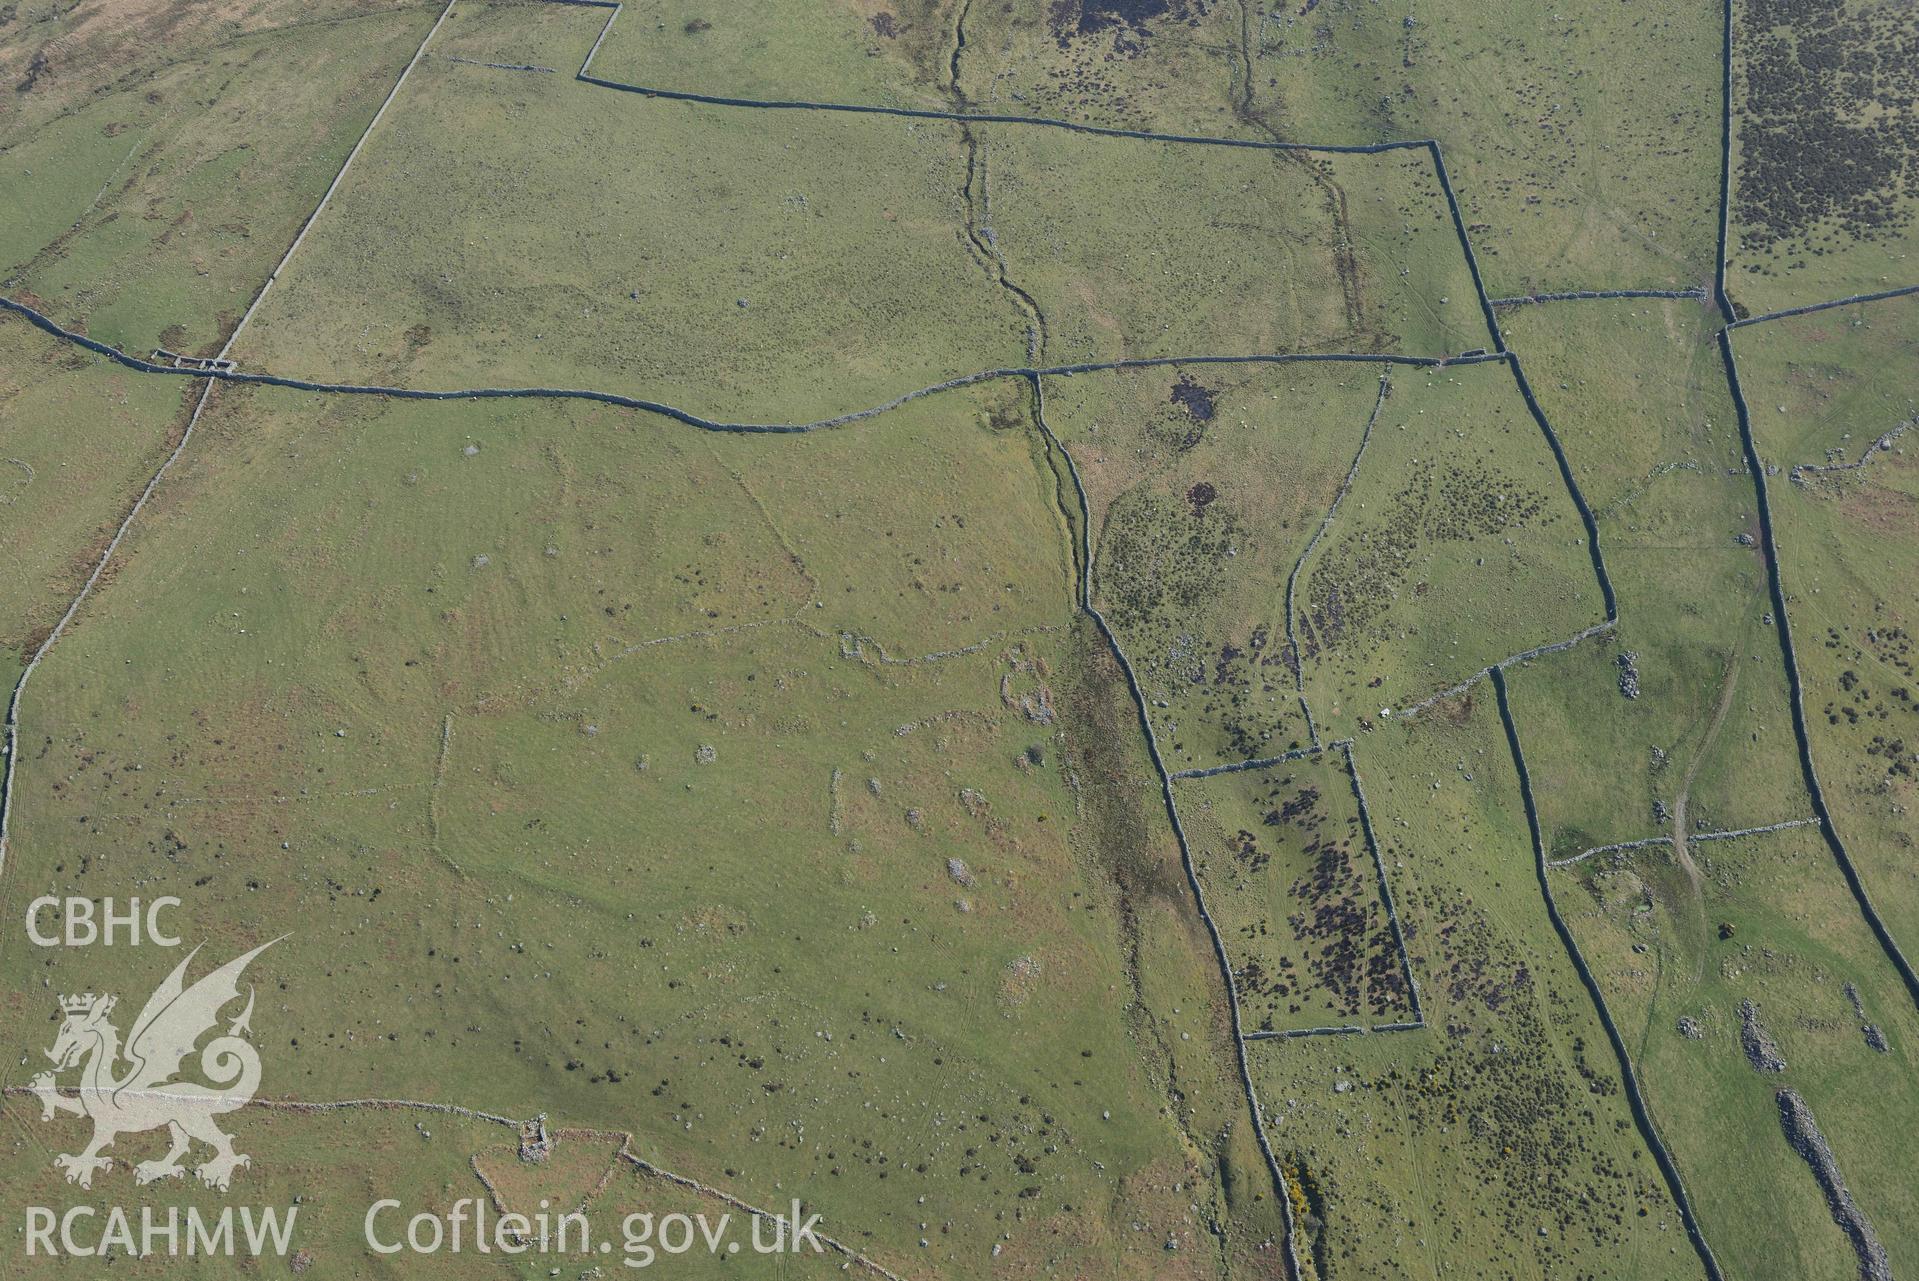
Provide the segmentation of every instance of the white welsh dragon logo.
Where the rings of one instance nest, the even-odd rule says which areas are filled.
[[[213,1148],[213,1155],[193,1172],[209,1187],[226,1191],[236,1168],[250,1164],[213,1119],[243,1107],[253,1096],[261,1079],[259,1054],[246,1039],[254,1002],[250,986],[245,1007],[224,1034],[209,1041],[200,1054],[200,1070],[217,1088],[176,1080],[183,1060],[218,1022],[221,1009],[239,997],[239,978],[247,965],[278,938],[243,955],[185,988],[183,979],[197,946],[156,989],[131,1027],[123,1050],[118,1029],[108,1020],[117,998],[88,994],[60,998],[65,1017],[49,1057],[57,1067],[34,1078],[30,1089],[42,1099],[44,1121],[59,1111],[91,1117],[96,1131],[83,1153],[56,1155],[55,1164],[71,1183],[90,1188],[94,1173],[112,1166],[112,1160],[99,1154],[120,1135],[166,1127],[172,1144],[163,1158],[135,1164],[136,1181],[143,1184],[186,1173],[180,1162],[194,1138]],[[56,1074],[81,1066],[77,1096],[61,1094]]]

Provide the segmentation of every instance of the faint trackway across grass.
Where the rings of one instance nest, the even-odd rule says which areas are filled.
[[[758,1219],[779,1223],[785,1216],[760,1208],[724,1190],[674,1172],[645,1159],[631,1149],[634,1136],[626,1131],[562,1127],[548,1128],[544,1115],[522,1121],[492,1112],[439,1102],[368,1098],[323,1102],[255,1097],[245,1105],[257,1109],[298,1114],[318,1114],[354,1110],[410,1111],[452,1116],[508,1128],[519,1134],[522,1147],[532,1144],[546,1145],[556,1139],[583,1141],[619,1141],[608,1170],[622,1161],[647,1175],[668,1181]],[[903,1281],[898,1275],[870,1257],[825,1232],[812,1233],[821,1245],[843,1257],[849,1265],[856,1265],[890,1281]],[[496,1189],[472,1160],[473,1172],[493,1199],[496,1210],[507,1210]],[[26,1086],[8,1085],[3,1094],[15,1098],[40,1098],[41,1092]],[[148,1091],[149,1096],[167,1097],[164,1091]],[[595,1193],[604,1188],[604,1178]]]
[[[1674,798],[1671,845],[1675,859],[1688,880],[1697,928],[1702,942],[1708,938],[1703,878],[1689,848],[1687,822],[1692,788],[1701,767],[1717,740],[1736,693],[1738,668],[1738,652],[1736,646],[1731,652],[1718,696],[1699,746],[1688,763]],[[1698,953],[1699,961],[1693,978],[1696,983],[1703,972],[1705,950],[1703,945]]]
[[[1919,285],[1865,294],[1740,319],[1726,289],[1732,172],[1733,0],[1722,0],[1721,184],[1712,295],[1724,323],[1715,335],[1732,396],[1747,465],[1756,490],[1769,585],[1790,692],[1790,705],[1804,778],[1813,804],[1813,818],[1764,827],[1690,836],[1691,840],[1723,839],[1801,826],[1818,826],[1862,913],[1915,1003],[1919,1005],[1919,980],[1872,904],[1826,806],[1813,764],[1804,711],[1803,684],[1793,648],[1767,492],[1766,471],[1758,453],[1733,351],[1732,331],[1747,325],[1919,293]],[[1665,836],[1593,849],[1551,865],[1547,860],[1535,801],[1503,675],[1512,660],[1488,669],[1519,777],[1537,864],[1539,889],[1552,923],[1599,1016],[1615,1052],[1635,1118],[1673,1192],[1689,1236],[1712,1281],[1724,1277],[1694,1215],[1678,1171],[1657,1132],[1638,1086],[1630,1056],[1611,1016],[1602,991],[1556,907],[1548,880],[1548,868],[1577,862],[1597,854],[1661,843],[1681,844],[1685,836]],[[1623,295],[1627,291],[1585,291],[1572,297]]]
[[[1632,1115],[1666,1182],[1689,1238],[1711,1281],[1724,1281],[1724,1276],[1693,1212],[1689,1196],[1676,1165],[1658,1133],[1642,1095],[1631,1059],[1597,982],[1585,962],[1574,937],[1559,912],[1549,883],[1548,866],[1537,807],[1503,672],[1496,669],[1490,674],[1499,713],[1519,781],[1522,801],[1535,860],[1537,885],[1552,925],[1586,990],[1613,1049]]]
[[[1295,680],[1295,690],[1304,709],[1304,661],[1297,634],[1296,586],[1303,567],[1335,519],[1340,506],[1358,475],[1361,463],[1373,431],[1390,390],[1390,367],[1382,368],[1376,402],[1365,426],[1348,472],[1332,499],[1327,511],[1289,573],[1285,594],[1286,624],[1289,658]],[[1317,739],[1316,728],[1312,736]]]
[[[1164,134],[1103,127],[1041,117],[794,101],[764,101],[650,89],[591,76],[590,65],[622,10],[609,0],[554,0],[609,10],[608,17],[575,78],[601,87],[661,98],[747,108],[835,111],[970,123],[1006,123],[1059,128],[1083,134],[1205,146],[1224,146],[1278,152],[1371,154],[1423,148],[1430,157],[1495,350],[1447,358],[1399,356],[1385,353],[1279,353],[1238,356],[1206,355],[1093,362],[1051,367],[1010,367],[967,375],[902,395],[886,404],[824,420],[800,424],[719,423],[672,406],[618,394],[579,390],[527,388],[426,392],[405,388],[321,383],[220,369],[208,378],[182,441],[151,480],[118,532],[122,536],[168,469],[184,450],[216,380],[311,391],[444,400],[498,397],[580,398],[651,411],[702,429],[744,432],[795,433],[843,425],[874,416],[922,397],[1001,377],[1028,378],[1034,390],[1041,429],[1072,468],[1072,461],[1044,424],[1042,378],[1113,370],[1198,364],[1364,362],[1419,368],[1501,361],[1511,366],[1516,384],[1557,458],[1562,475],[1587,527],[1594,566],[1606,598],[1609,620],[1613,613],[1613,594],[1598,547],[1596,526],[1549,422],[1533,397],[1517,358],[1506,350],[1438,143],[1428,140],[1340,146]],[[1171,782],[1157,748],[1141,691],[1129,665],[1103,618],[1091,606],[1089,581],[1082,581],[1082,601],[1111,643],[1132,688],[1201,917],[1211,933],[1228,991],[1236,1051],[1259,1143],[1276,1186],[1287,1226],[1287,1253],[1292,1277],[1299,1276],[1287,1184],[1269,1145],[1245,1056],[1236,987],[1228,954],[1205,904],[1173,801]],[[347,170],[452,8],[451,0],[314,210],[221,349],[223,359],[343,179]],[[135,358],[64,328],[32,308],[1,298],[0,307],[16,312],[49,333],[81,345],[138,372],[161,375],[188,373]],[[0,869],[4,868],[5,835],[15,754],[9,749],[6,791],[0,794]],[[67,612],[68,619],[81,607],[121,539],[118,535]],[[1409,983],[1412,973],[1389,890],[1386,905]],[[8,735],[14,736],[25,675],[16,687],[8,721]],[[1043,340],[1044,318],[1034,305],[1032,347],[1036,351]],[[985,230],[970,228],[997,262],[988,222]],[[65,625],[65,620],[39,649],[28,669],[28,675]],[[984,174],[979,174],[981,216],[986,214]],[[1369,840],[1385,889],[1383,867],[1368,827]],[[1001,284],[1023,295],[1005,276],[1002,263]],[[967,198],[971,201],[974,175],[969,173]],[[1417,987],[1408,986],[1417,1011]],[[1311,726],[1310,709],[1300,702]]]
[[[24,692],[40,661],[70,623],[97,584],[113,554],[169,469],[182,455],[207,404],[215,381],[209,378],[204,386],[178,443],[143,489],[62,617],[37,648],[14,685],[5,725],[6,768],[0,784],[0,876],[4,876],[18,746],[18,716]],[[227,357],[234,343],[323,210],[456,2],[448,1],[287,250],[225,340],[218,357]],[[528,1124],[454,1105],[406,1101],[362,1100],[320,1104],[254,1099],[251,1105],[282,1110],[320,1112],[364,1107],[413,1109],[453,1114],[511,1126],[524,1131]],[[779,1219],[775,1216],[725,1192],[660,1167],[631,1152],[631,1134],[620,1133],[619,1157],[645,1172],[716,1199],[758,1218]],[[902,1281],[895,1273],[827,1234],[816,1234],[822,1244],[888,1281]],[[452,731],[450,716],[443,729],[441,767]],[[35,1092],[11,1085],[5,1093],[18,1096]]]
[[[1098,362],[1052,367],[1008,367],[968,375],[905,394],[884,405],[806,424],[723,424],[668,405],[606,392],[541,388],[477,389],[441,392],[350,384],[330,384],[221,370],[210,376],[172,369],[144,361],[65,329],[31,308],[0,298],[0,304],[50,333],[83,346],[141,373],[206,377],[206,381],[182,439],[149,482],[58,625],[37,650],[16,685],[7,718],[7,767],[0,793],[0,868],[3,872],[17,749],[18,712],[27,681],[48,649],[89,596],[124,535],[170,467],[184,451],[216,381],[275,386],[311,391],[444,400],[508,397],[587,399],[656,413],[703,429],[748,432],[795,433],[842,425],[870,417],[925,396],[1001,377],[1026,378],[1033,388],[1039,428],[1071,469],[1083,514],[1090,520],[1085,494],[1071,458],[1045,425],[1042,378],[1123,369],[1215,363],[1272,363],[1325,361],[1366,362],[1422,368],[1494,361],[1508,363],[1523,399],[1554,453],[1564,481],[1586,527],[1591,558],[1606,601],[1606,621],[1566,641],[1526,652],[1483,671],[1460,687],[1436,697],[1446,697],[1489,675],[1503,694],[1502,667],[1564,648],[1611,627],[1617,618],[1615,598],[1600,551],[1596,521],[1577,486],[1564,451],[1529,386],[1517,356],[1507,350],[1437,141],[1425,140],[1342,146],[1151,133],[1034,116],[784,100],[757,100],[658,89],[607,80],[590,74],[591,63],[622,10],[613,0],[553,0],[609,10],[607,19],[575,78],[600,87],[658,98],[755,109],[833,111],[968,123],[1005,123],[1057,128],[1090,135],[1283,152],[1370,154],[1422,148],[1429,153],[1492,340],[1494,354],[1477,353],[1451,358],[1410,357],[1379,353],[1284,353],[1231,356],[1206,355]],[[1090,541],[1083,562],[1081,602],[1113,647],[1134,696],[1199,913],[1210,934],[1225,979],[1241,1077],[1254,1118],[1256,1136],[1278,1191],[1287,1227],[1288,1262],[1295,1278],[1299,1273],[1287,1185],[1267,1139],[1247,1061],[1235,981],[1221,935],[1206,906],[1173,798],[1171,778],[1157,747],[1142,691],[1110,628],[1090,603]],[[450,0],[319,203],[224,344],[219,355],[224,358],[312,226],[454,4]],[[1725,220],[1722,194],[1719,291],[1722,307]],[[1388,912],[1398,938],[1400,927],[1388,893]],[[1400,949],[1410,982],[1410,965],[1400,936]],[[1379,856],[1368,826],[1368,837],[1377,861]],[[1417,1005],[1417,987],[1409,988]],[[1254,762],[1232,768],[1255,768]],[[1082,539],[1091,537],[1083,524]]]

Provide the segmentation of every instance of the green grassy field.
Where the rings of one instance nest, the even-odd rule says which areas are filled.
[[[0,319],[0,450],[7,472],[0,484],[0,649],[10,676],[51,629],[98,559],[99,553],[182,427],[199,386],[182,379],[144,378],[49,337],[12,315]]]
[[[1702,1273],[1655,1166],[1634,1128],[1610,1047],[1540,903],[1514,766],[1489,692],[1484,685],[1405,726],[1388,725],[1361,736],[1356,748],[1376,831],[1403,921],[1428,1023],[1427,1030],[1268,1041],[1249,1046],[1272,1143],[1298,1177],[1305,1203],[1303,1248],[1317,1277],[1440,1277],[1468,1271],[1515,1277],[1696,1277]]]
[[[923,385],[1025,359],[1027,322],[961,232],[965,153],[951,127],[849,117],[767,116],[617,95],[554,76],[503,71],[425,60],[238,348],[246,362],[310,378],[433,386],[582,386],[665,400],[707,415],[802,421],[868,407]],[[648,164],[633,167],[606,164],[637,131],[648,138]],[[551,217],[556,192],[577,216]]]
[[[218,349],[331,181],[433,20],[434,9],[404,8],[311,19],[206,45],[175,44],[176,57],[139,74],[117,74],[30,132],[0,139],[0,280],[8,293],[95,337],[144,357],[152,347],[209,355]],[[116,70],[117,52],[95,74]]]
[[[1786,680],[1757,540],[1756,500],[1741,454],[1733,408],[1703,303],[1632,300],[1516,308],[1501,319],[1596,514],[1621,616],[1616,632],[1576,649],[1546,657],[1511,675],[1511,699],[1526,731],[1527,753],[1550,856],[1563,859],[1597,846],[1667,834],[1677,817],[1689,830],[1732,830],[1810,816],[1793,737]]]
[[[1073,136],[1023,125],[974,128],[893,118],[753,111],[644,100],[549,75],[475,67],[442,56],[426,59],[237,349],[244,362],[304,378],[431,386],[585,386],[663,400],[708,416],[802,421],[862,409],[924,385],[998,366],[1197,354],[1350,349],[1442,354],[1484,342],[1484,331],[1437,186],[1417,152],[1333,159]],[[556,64],[568,27],[551,21],[512,44],[492,38],[499,14],[482,10],[480,33],[452,21],[454,46]],[[651,140],[647,166],[610,169],[603,160],[637,129]],[[1084,198],[1087,190],[1118,181],[1141,193],[1132,205]],[[1328,174],[1368,194],[1329,207]],[[579,217],[550,218],[553,192],[578,205]]]
[[[1707,299],[1502,307],[1498,319],[1597,523],[1603,570],[1568,479],[1506,362],[1386,365],[1497,346],[1428,150],[1341,155],[1108,136],[1042,125],[680,102],[576,80],[607,9],[459,0],[235,348],[243,368],[330,383],[596,389],[751,424],[861,417],[807,434],[721,432],[577,398],[420,400],[226,384],[22,699],[0,885],[0,1040],[18,1088],[39,1068],[63,992],[113,992],[135,1009],[177,954],[31,946],[17,925],[36,896],[174,896],[203,964],[284,935],[254,966],[262,1104],[240,1114],[235,1200],[301,1207],[300,1258],[237,1268],[331,1277],[604,1276],[621,1257],[382,1257],[361,1240],[368,1202],[586,1205],[611,1236],[623,1215],[807,1203],[826,1231],[900,1277],[1288,1277],[1287,1222],[1301,1277],[1699,1278],[1706,1273],[1651,1149],[1668,1147],[1729,1278],[1859,1276],[1852,1246],[1780,1125],[1779,1088],[1803,1095],[1898,1276],[1919,1265],[1919,1191],[1908,1174],[1919,1011],[1812,816],[1781,635],[1791,623],[1814,762],[1839,839],[1893,937],[1919,947],[1912,841],[1919,299],[1741,327],[1732,338],[1771,506],[1769,542]],[[1719,176],[1720,10],[1147,0],[844,0],[812,6],[632,0],[595,55],[595,74],[675,92],[1023,116],[1205,137],[1341,144],[1437,139],[1490,294],[1709,283]],[[442,9],[408,3],[88,3],[0,11],[0,289],[105,343],[212,353],[234,330]],[[1819,11],[1736,3],[1729,296],[1744,314],[1912,282],[1910,15],[1878,0]],[[136,373],[0,316],[0,667],[13,683],[185,426],[201,383]],[[93,1189],[69,1187],[51,1163],[85,1128],[0,1094],[0,1216],[32,1206],[222,1204],[196,1185],[135,1186],[160,1136],[125,1137]],[[380,1107],[311,1114],[285,1106],[376,1097],[550,1118],[554,1152],[523,1161],[515,1125]],[[694,1275],[823,1275],[858,1262],[692,1255]],[[119,1259],[134,1275],[232,1276],[228,1262]],[[1503,706],[1523,747],[1547,869],[1539,869]],[[0,1273],[97,1272],[98,1260],[31,1260]],[[1199,360],[1273,353],[1360,356],[1324,364]],[[624,1161],[625,1151],[718,1191],[702,1194]]]
[[[624,9],[592,65],[593,75],[678,91],[741,97],[867,103],[900,107],[1033,115],[1160,132],[1224,134],[1240,131],[1231,110],[1236,77],[1243,62],[1238,11],[1232,5],[1140,5],[1127,18],[1096,5],[1050,4],[1032,0],[978,7],[951,0],[906,0],[905,4],[846,2],[799,8],[761,1],[719,8],[689,0],[646,0]]]
[[[1808,1101],[1854,1195],[1898,1272],[1913,1255],[1911,1186],[1900,1134],[1919,1107],[1910,1058],[1918,1025],[1910,999],[1867,930],[1818,832],[1810,828],[1693,846],[1696,883],[1658,847],[1551,873],[1556,893],[1629,1045],[1655,1120],[1692,1192],[1708,1238],[1729,1274],[1856,1278],[1860,1270],[1810,1171],[1781,1133],[1775,1090],[1790,1086]],[[1741,1001],[1752,1000],[1785,1068],[1756,1071],[1742,1045]],[[1867,1026],[1883,1038],[1884,1051],[1868,1042]]]
[[[1912,633],[1919,610],[1913,587],[1919,573],[1911,538],[1919,486],[1912,460],[1915,428],[1900,429],[1919,416],[1919,381],[1914,362],[1919,305],[1909,298],[1778,321],[1739,331],[1734,342],[1760,457],[1771,470],[1769,489],[1782,578],[1802,680],[1814,764],[1838,829],[1883,918],[1909,955],[1919,935],[1919,875],[1912,856],[1913,755],[1919,718],[1914,702]],[[1801,470],[1807,466],[1843,468],[1827,472]]]
[[[1498,363],[1423,371],[1396,380],[1350,490],[1331,526],[1302,567],[1294,606],[1306,698],[1324,733],[1333,738],[1388,718],[1514,654],[1559,641],[1604,620],[1604,607],[1584,530],[1546,440],[1520,400],[1511,371]]]
[[[763,1203],[796,1192],[883,1258],[966,1273],[998,1242],[1016,1259],[1096,1258],[1117,1275],[1157,1266],[1168,1234],[1196,1245],[1229,1216],[1248,1249],[1273,1232],[1261,1171],[1229,1124],[1233,1088],[1211,969],[1162,837],[1100,838],[1141,783],[1099,777],[1115,749],[1074,614],[1069,543],[1047,464],[993,391],[933,399],[861,426],[800,440],[721,438],[626,412],[546,404],[429,405],[226,390],[200,426],[205,436],[138,527],[115,586],[44,665],[22,731],[36,758],[20,777],[5,895],[190,892],[194,933],[230,946],[292,932],[258,967],[279,995],[259,1034],[277,1053],[265,1094],[308,1099],[413,1096],[634,1132],[649,1158]],[[80,957],[0,948],[22,1014],[33,978],[75,987]],[[134,951],[85,957],[86,983],[126,991],[153,979]],[[949,479],[944,511],[881,478],[931,467]],[[155,617],[150,602],[190,592],[195,605]],[[212,493],[231,495],[217,523],[194,518]],[[850,499],[838,513],[817,498],[836,484]]]
[[[1094,529],[1093,602],[1113,627],[1165,731],[1160,747],[1172,769],[1197,768],[1272,755],[1305,746],[1312,740],[1287,659],[1286,590],[1293,569],[1348,473],[1379,395],[1376,365],[1208,366],[1046,379],[1047,422],[1072,457],[1088,495]]]
[[[1091,4],[846,3],[805,8],[757,4],[719,9],[691,0],[654,0],[625,9],[593,63],[594,75],[683,92],[1033,115],[1155,131],[1340,145],[1434,138],[1442,145],[1495,294],[1557,289],[1690,287],[1710,277],[1717,184],[1720,19],[1713,9],[1658,15],[1593,2],[1559,7],[1551,14],[1522,6],[1367,4],[1335,0],[1298,9],[1180,2],[1107,8]],[[1337,190],[1357,201],[1367,186],[1340,181]]]
[[[1399,948],[1390,927],[1370,848],[1365,843],[1353,778],[1337,753],[1268,768],[1178,781],[1175,794],[1199,876],[1233,962],[1243,1022],[1249,1032],[1414,1021],[1415,1015]]]

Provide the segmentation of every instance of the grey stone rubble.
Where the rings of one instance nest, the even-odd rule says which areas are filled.
[[[1822,821],[1817,816],[1760,826],[1730,830],[1699,832],[1688,835],[1687,840],[1692,844],[1732,839],[1817,825]],[[1550,868],[1562,868],[1579,863],[1595,856],[1628,851],[1671,843],[1671,836],[1663,835],[1591,848],[1565,858],[1547,861]],[[1655,820],[1662,822],[1668,821],[1670,816],[1663,802],[1654,800]]]
[[[1639,673],[1636,665],[1637,655],[1635,651],[1625,650],[1617,655],[1615,661],[1619,669],[1618,683],[1621,694],[1628,699],[1637,699],[1640,694]]]
[[[1328,747],[1338,747],[1350,744],[1350,738],[1333,743],[1292,750],[1275,756],[1179,771],[1171,775],[1175,779],[1199,779],[1237,772],[1267,768],[1273,765],[1307,758],[1318,754]]]
[[[1858,989],[1854,983],[1848,981],[1843,986],[1843,990],[1854,1011],[1855,1015],[1860,1021],[1862,1034],[1867,1045],[1874,1050],[1881,1053],[1888,1053],[1890,1048],[1882,1029],[1869,1020]]]
[[[1406,718],[1419,715],[1437,704],[1462,694],[1495,672],[1544,656],[1568,650],[1593,637],[1610,632],[1617,626],[1617,618],[1608,618],[1565,639],[1515,654],[1476,673],[1455,685],[1431,695],[1410,706],[1396,711],[1395,716]]]
[[[553,1142],[546,1125],[546,1114],[542,1113],[521,1124],[517,1155],[522,1162],[539,1163],[546,1161],[552,1152]]]
[[[554,68],[528,64],[512,64],[482,61],[453,55],[435,55],[439,60],[455,64],[502,70],[552,74],[556,72]]]
[[[154,348],[151,355],[152,361],[168,363],[173,369],[201,372],[232,372],[236,367],[236,361],[221,357],[194,357],[173,352],[163,348]]]
[[[1554,868],[1570,866],[1595,856],[1612,853],[1629,851],[1659,845],[1670,844],[1671,837],[1661,836],[1653,837],[1590,848],[1578,854],[1561,859],[1548,861],[1547,866]]]
[[[1889,1259],[1873,1228],[1854,1201],[1839,1170],[1833,1153],[1803,1097],[1788,1087],[1776,1092],[1782,1127],[1789,1145],[1807,1162],[1824,1193],[1833,1218],[1850,1240],[1857,1255],[1860,1281],[1893,1281]]]
[[[957,857],[952,857],[947,860],[947,871],[950,878],[957,884],[964,887],[972,887],[976,883],[973,875],[965,861]]]
[[[1683,290],[1586,290],[1535,294],[1489,299],[1493,307],[1507,307],[1552,302],[1569,301],[1642,298],[1653,299],[1705,299],[1708,293],[1702,286]]]
[[[1676,1030],[1688,1040],[1702,1040],[1705,1034],[1699,1023],[1690,1016],[1680,1016],[1676,1023]]]
[[[1818,825],[1822,822],[1817,816],[1754,827],[1722,831],[1712,831],[1692,834],[1687,838],[1692,844],[1731,839]]]
[[[1919,416],[1902,422],[1869,444],[1857,460],[1850,462],[1828,462],[1824,464],[1799,464],[1791,468],[1790,477],[1796,483],[1805,484],[1804,476],[1838,473],[1866,468],[1879,454],[1891,452],[1898,439],[1919,424]],[[1837,450],[1829,452],[1829,458],[1835,455],[1844,456]]]
[[[1757,1004],[1749,998],[1742,1000],[1738,1008],[1741,1025],[1741,1045],[1747,1059],[1753,1070],[1768,1073],[1781,1073],[1788,1066],[1779,1053],[1778,1047],[1760,1021]]]

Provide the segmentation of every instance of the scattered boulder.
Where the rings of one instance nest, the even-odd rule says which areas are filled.
[[[950,878],[956,883],[964,887],[971,887],[977,884],[974,877],[965,861],[956,857],[947,859],[947,871]]]

